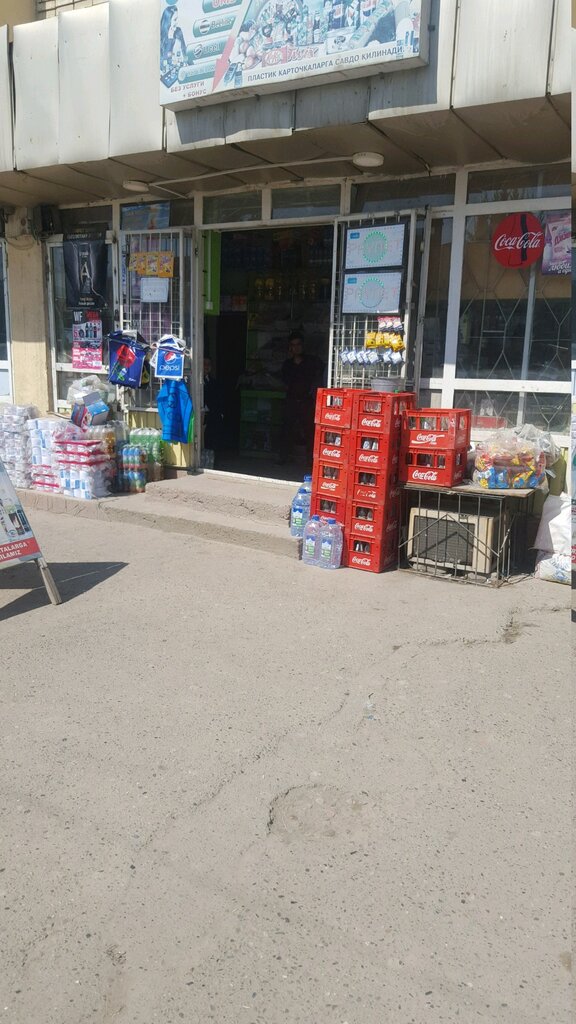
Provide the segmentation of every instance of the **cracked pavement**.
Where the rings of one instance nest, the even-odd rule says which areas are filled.
[[[36,513],[33,524],[66,600],[60,608],[49,607],[31,565],[0,572],[1,697],[0,1020],[13,1024],[453,1024],[565,1024],[569,1019],[570,928],[568,714],[569,588],[532,580],[495,591],[449,584],[404,574],[324,573],[285,558],[132,526]]]

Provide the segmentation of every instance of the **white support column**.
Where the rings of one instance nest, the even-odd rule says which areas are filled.
[[[442,401],[443,407],[452,407],[454,400],[454,390],[456,375],[462,273],[464,253],[468,171],[461,170],[456,173],[455,196],[448,301]]]

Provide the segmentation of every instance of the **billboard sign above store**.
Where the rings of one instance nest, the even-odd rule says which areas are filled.
[[[313,85],[422,65],[427,61],[427,0],[160,0],[160,103],[172,109],[191,107],[201,103]]]

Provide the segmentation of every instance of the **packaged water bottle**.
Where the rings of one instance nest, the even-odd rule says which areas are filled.
[[[341,528],[334,518],[329,518],[321,530],[320,537],[320,556],[318,564],[322,567],[329,569],[336,569],[340,567],[341,563],[343,543],[343,537]]]
[[[307,494],[311,494],[312,490],[312,475],[305,475],[303,479],[303,483],[301,486],[301,490],[304,490]]]
[[[302,488],[300,488],[292,501],[290,519],[290,532],[293,537],[302,537],[304,532],[304,528],[309,517],[310,507],[310,495]]]
[[[320,537],[322,526],[319,515],[314,515],[307,523],[304,530],[303,539],[302,560],[305,564],[312,565],[318,565],[320,554]]]

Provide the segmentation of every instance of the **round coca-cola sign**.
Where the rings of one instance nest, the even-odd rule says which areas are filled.
[[[515,213],[507,216],[500,221],[492,237],[492,250],[495,257],[500,264],[509,268],[518,268],[530,266],[540,258],[544,249],[544,231],[540,222],[536,216],[531,213]]]

